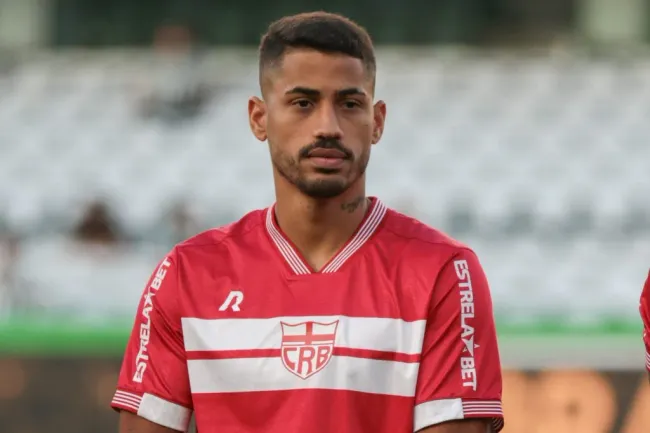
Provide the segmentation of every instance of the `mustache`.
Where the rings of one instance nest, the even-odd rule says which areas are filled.
[[[300,159],[304,159],[309,157],[309,153],[316,149],[333,149],[341,152],[345,154],[346,159],[353,159],[353,153],[342,144],[338,139],[334,138],[324,138],[319,140],[309,145],[304,147],[299,151],[299,155]]]

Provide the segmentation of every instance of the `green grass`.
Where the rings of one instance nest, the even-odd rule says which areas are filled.
[[[121,354],[124,350],[131,326],[123,323],[92,325],[85,323],[42,321],[13,321],[5,324],[0,324],[0,353],[5,354],[62,356],[70,355],[101,356]]]
[[[0,354],[7,355],[36,356],[119,356],[123,353],[131,328],[131,323],[127,320],[99,324],[98,323],[56,319],[23,319],[0,323]],[[550,320],[528,325],[516,325],[499,322],[498,329],[500,339],[525,336],[532,338],[541,337],[545,338],[560,337],[565,338],[574,336],[578,339],[585,336],[602,337],[640,337],[641,325],[636,321],[615,320],[601,321],[597,326],[571,326]]]

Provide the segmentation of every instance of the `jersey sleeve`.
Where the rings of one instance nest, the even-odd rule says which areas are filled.
[[[491,298],[486,277],[476,255],[470,250],[462,250],[453,256],[445,265],[436,279],[432,294],[423,344],[421,361],[416,390],[414,421],[414,431],[448,421],[473,418],[485,418],[491,421],[492,431],[499,432],[504,426],[502,407],[502,375]]]
[[[191,396],[178,305],[177,259],[173,250],[158,266],[148,281],[138,306],[134,326],[127,345],[118,381],[117,389],[110,405],[115,409],[129,411],[160,425],[183,432],[187,430],[192,411]]]
[[[649,273],[642,292],[640,303],[640,312],[643,324],[643,338],[645,346],[645,362],[646,368],[650,373],[650,271]]]

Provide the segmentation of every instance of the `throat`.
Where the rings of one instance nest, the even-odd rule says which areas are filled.
[[[311,270],[315,272],[321,271],[327,264],[333,260],[346,245],[361,225],[371,206],[370,199],[361,196],[353,199],[337,203],[329,203],[326,208],[303,208],[301,212],[288,212],[280,207],[276,208],[276,222],[284,233],[293,244]]]
[[[360,196],[350,201],[342,203],[341,206],[341,210],[350,214],[354,213],[356,211],[361,207],[363,208],[363,213],[365,214],[370,204],[370,200],[364,196]]]
[[[318,273],[322,271],[328,263],[332,261],[338,252],[342,249],[345,243],[340,245],[340,247],[334,250],[322,251],[314,251],[307,254],[303,253],[303,257],[306,263],[310,268],[313,272]]]

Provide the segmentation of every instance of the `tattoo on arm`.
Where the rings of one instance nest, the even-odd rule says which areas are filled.
[[[361,196],[360,196],[347,203],[343,203],[341,206],[341,209],[349,213],[352,213],[358,209],[365,201],[365,197]]]

